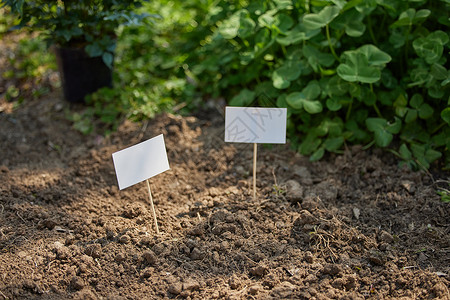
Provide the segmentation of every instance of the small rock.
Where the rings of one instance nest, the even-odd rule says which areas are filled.
[[[130,239],[131,239],[129,235],[125,234],[123,235],[119,238],[119,242],[123,244],[125,244],[129,243]]]
[[[251,295],[255,295],[259,293],[259,292],[264,290],[263,286],[259,284],[255,284],[249,287],[249,294]]]
[[[301,178],[311,178],[311,174],[307,168],[303,166],[295,166],[293,169],[293,173]]]
[[[194,290],[198,290],[200,288],[200,284],[196,281],[192,279],[189,279],[183,283],[183,290],[187,290],[191,291]]]
[[[89,245],[88,245],[85,250],[84,253],[94,258],[98,258],[101,256],[102,252],[101,245],[97,243]]]
[[[245,168],[243,166],[239,165],[235,167],[236,173],[242,176],[248,176],[249,172],[245,170]]]
[[[286,299],[291,298],[293,293],[295,289],[295,287],[292,283],[285,281],[279,285],[273,288],[271,294],[273,296],[277,299]]]
[[[427,260],[429,258],[422,252],[420,252],[418,258],[419,261],[423,262]]]
[[[209,196],[214,197],[221,195],[221,193],[219,189],[215,187],[211,187],[213,188],[210,188],[208,192],[209,194]]]
[[[413,182],[411,181],[405,180],[401,182],[401,186],[406,189],[409,193],[414,193],[415,191],[415,187]]]
[[[336,264],[326,264],[323,269],[322,272],[323,274],[332,275],[332,276],[337,275],[343,272],[343,270],[341,266]]]
[[[120,263],[121,262],[125,261],[126,259],[126,257],[124,253],[120,253],[115,256],[115,261]]]
[[[168,292],[174,295],[179,295],[181,292],[183,288],[183,286],[181,282],[176,282],[169,285]]]
[[[201,260],[204,256],[202,252],[197,248],[195,248],[191,251],[190,256],[190,258],[193,260]]]
[[[84,288],[85,284],[82,278],[78,277],[79,276],[74,276],[71,280],[70,285],[72,289],[76,290],[80,290]]]
[[[304,209],[311,211],[318,209],[321,201],[320,198],[316,197],[306,196],[308,197],[305,197],[301,204],[301,207]]]
[[[314,261],[314,257],[310,251],[307,251],[304,255],[304,259],[309,263],[313,263]]]
[[[241,286],[241,282],[237,276],[235,275],[233,275],[229,280],[229,286],[233,289],[237,289]]]
[[[354,217],[358,220],[360,216],[360,209],[358,208],[353,208],[353,213]]]
[[[269,269],[265,266],[263,265],[259,265],[255,267],[250,269],[250,274],[256,276],[262,276],[266,274],[268,270]]]
[[[302,200],[304,191],[302,186],[296,181],[292,180],[290,180],[286,182],[286,196],[288,200],[294,203],[299,202]]]
[[[302,226],[306,224],[312,224],[316,223],[317,219],[317,218],[313,216],[310,212],[306,210],[302,210],[300,213],[300,216],[294,221],[294,225],[297,226]]]
[[[145,252],[144,250],[143,257],[144,259],[148,264],[153,265],[157,262],[157,258],[154,253],[150,250],[146,250]]]
[[[7,166],[3,165],[1,165],[0,168],[0,172],[3,173],[8,173],[9,172],[9,168]]]
[[[375,249],[371,249],[369,252],[369,253],[368,257],[367,257],[370,262],[376,265],[384,265],[384,262],[385,260],[382,254],[376,250]]]
[[[387,243],[392,243],[394,240],[393,236],[389,233],[388,232],[383,230],[382,232],[381,230],[379,237],[380,241]]]

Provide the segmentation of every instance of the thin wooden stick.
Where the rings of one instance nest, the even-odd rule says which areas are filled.
[[[155,224],[156,228],[156,231],[158,235],[159,233],[159,229],[157,221],[156,214],[153,202],[150,186],[148,179],[146,181],[149,195],[151,207]]]
[[[254,143],[254,148],[253,165],[253,198],[255,201],[256,197],[256,173],[257,155],[257,143]]]

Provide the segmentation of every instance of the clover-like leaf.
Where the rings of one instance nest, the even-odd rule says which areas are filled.
[[[247,106],[251,104],[254,101],[255,97],[255,92],[251,91],[247,89],[243,89],[239,94],[233,97],[229,103],[232,106]]]
[[[448,35],[444,32],[439,30],[429,34],[427,37],[419,37],[413,41],[413,47],[416,52],[418,56],[424,58],[427,63],[432,64],[437,62],[442,56],[444,48],[444,45],[448,43],[449,39]]]
[[[240,37],[244,39],[252,35],[256,26],[255,20],[251,19],[251,18],[247,10],[242,10],[239,21],[239,28],[237,34]]]
[[[365,31],[366,27],[362,21],[365,16],[354,9],[352,9],[340,14],[330,25],[332,28],[340,30],[344,29],[347,35],[353,37],[357,37],[362,36]]]
[[[285,33],[293,26],[294,22],[294,20],[289,16],[283,13],[280,13],[275,16],[276,23],[275,21],[275,23],[280,32]]]
[[[292,92],[294,93],[290,93],[286,98],[286,101],[291,107],[295,109],[299,109],[303,108],[303,103],[302,99],[304,99],[305,98],[303,94],[300,92]]]
[[[441,118],[448,124],[450,125],[450,107],[448,107],[443,110],[442,110],[441,114]]]
[[[324,27],[331,22],[335,18],[339,15],[340,8],[337,6],[332,5],[334,6],[327,6],[322,9],[319,13],[315,13],[307,14],[303,17],[303,23],[307,30],[313,30],[318,29]]]
[[[368,15],[369,14],[374,10],[376,9],[378,1],[374,0],[367,0],[361,1],[355,0],[357,1],[350,1],[351,4],[351,2],[355,2],[357,3],[355,7],[358,12],[364,15]]]
[[[397,117],[395,122],[391,124],[387,120],[380,118],[368,118],[366,121],[366,125],[369,131],[374,132],[375,142],[377,146],[383,147],[387,147],[391,142],[393,138],[393,134],[395,134],[399,132],[401,128],[401,121]]]
[[[398,20],[391,25],[392,28],[403,26],[411,26],[415,24],[419,23],[425,20],[431,13],[431,11],[427,9],[422,9],[416,12],[415,8],[410,8],[405,11],[401,13]]]
[[[326,100],[326,104],[327,108],[331,111],[337,111],[342,108],[342,105],[340,99],[336,97],[331,97],[333,98],[329,98]]]
[[[352,82],[373,83],[378,81],[381,77],[381,71],[377,68],[369,65],[367,57],[362,53],[355,51],[344,51],[345,57],[345,62],[340,64],[337,68],[337,74],[343,79],[347,81]]]
[[[278,89],[284,89],[289,87],[292,81],[288,80],[279,73],[278,70],[275,70],[272,74],[272,78],[273,86]]]
[[[319,71],[320,67],[320,66],[329,67],[334,63],[335,59],[330,53],[325,53],[320,51],[316,48],[308,45],[303,46],[303,53],[306,58],[307,56],[308,62],[313,69],[317,72]]]
[[[367,44],[357,49],[357,51],[364,54],[368,60],[369,65],[374,66],[381,66],[386,64],[392,60],[391,56],[385,52],[384,52],[375,46],[370,44]]]
[[[423,103],[419,108],[418,110],[419,116],[422,119],[428,119],[433,116],[434,110],[429,104],[425,103]]]
[[[448,70],[442,65],[435,63],[431,66],[431,72],[430,72],[433,77],[438,80],[444,80],[448,78],[449,76]]]
[[[332,137],[327,138],[324,142],[325,149],[330,152],[338,150],[343,144],[345,140],[344,141],[344,137],[340,136],[339,137],[335,137],[331,138]]]

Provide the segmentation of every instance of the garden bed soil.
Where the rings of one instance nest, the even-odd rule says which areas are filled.
[[[67,105],[56,92],[38,100],[29,100],[13,110],[13,103],[0,101],[0,299],[324,299],[449,299],[450,249],[450,205],[441,202],[431,175],[399,168],[395,159],[386,152],[351,147],[342,155],[332,155],[320,162],[312,162],[282,145],[258,148],[257,199],[251,197],[252,145],[223,143],[223,110],[215,109],[187,117],[163,114],[143,123],[123,122],[116,132],[107,137],[96,134],[84,136],[72,129],[65,116]],[[111,156],[113,152],[163,133],[164,134],[171,170],[150,179],[161,234],[156,234],[145,182],[119,192]]]

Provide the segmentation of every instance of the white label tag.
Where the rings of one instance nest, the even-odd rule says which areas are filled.
[[[226,107],[225,116],[225,142],[250,143],[267,143],[282,144],[286,143],[286,132],[287,108],[267,108],[245,107]]]
[[[116,152],[112,154],[115,169],[119,187],[120,191],[121,190],[140,182],[159,174],[170,169],[165,146],[163,135],[160,135],[135,145]]]

